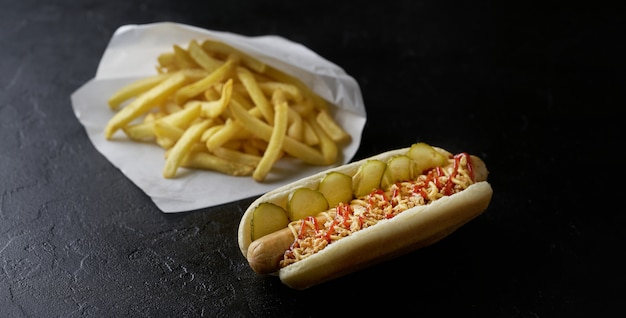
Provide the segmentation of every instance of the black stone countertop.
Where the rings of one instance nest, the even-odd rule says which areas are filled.
[[[399,311],[413,316],[512,317],[602,316],[621,309],[625,286],[623,190],[616,185],[624,178],[623,141],[626,80],[625,13],[621,8],[584,4],[507,1],[391,1],[383,3],[316,1],[304,5],[294,1],[69,1],[1,0],[0,13],[0,317],[327,317],[340,312],[356,314]],[[120,25],[170,21],[247,35],[277,34],[302,44],[344,68],[360,84],[369,118],[355,160],[422,140],[454,152],[467,151],[483,157],[489,168],[494,197],[487,211],[443,241],[413,253],[305,291],[292,291],[274,278],[253,274],[237,248],[236,233],[241,215],[254,198],[180,214],[161,213],[152,201],[94,148],[72,110],[69,95],[94,76],[100,58],[112,34]]]

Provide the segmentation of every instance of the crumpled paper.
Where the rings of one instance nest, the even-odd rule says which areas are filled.
[[[113,35],[103,55],[94,78],[85,83],[71,95],[72,107],[77,118],[84,127],[94,147],[135,184],[147,194],[161,211],[168,213],[189,211],[213,206],[259,195],[278,187],[331,167],[329,166],[310,166],[293,159],[281,159],[275,165],[265,181],[261,183],[249,177],[234,177],[211,171],[179,169],[176,178],[166,180],[162,175],[165,160],[164,150],[157,145],[130,141],[120,130],[111,141],[104,138],[104,128],[114,113],[107,105],[108,97],[121,87],[137,79],[156,74],[157,55],[171,51],[174,44],[186,47],[191,40],[217,39],[224,42],[292,75],[296,76],[333,105],[334,116],[339,124],[352,136],[351,142],[343,147],[341,161],[337,165],[349,162],[358,150],[366,120],[366,112],[358,83],[342,69],[302,45],[274,35],[249,37],[227,32],[207,30],[170,22],[149,24],[121,26]]]

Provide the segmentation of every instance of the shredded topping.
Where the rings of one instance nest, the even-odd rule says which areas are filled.
[[[379,221],[390,219],[403,212],[416,206],[426,205],[444,196],[448,196],[462,191],[474,183],[474,178],[469,154],[461,153],[449,158],[448,166],[436,167],[424,172],[414,180],[397,182],[386,189],[376,189],[367,195],[352,200],[349,204],[343,203],[324,212],[315,217],[308,217],[304,219],[290,222],[289,228],[296,239],[286,252],[280,263],[281,268],[289,265],[315,254],[330,244],[362,229],[376,225]]]

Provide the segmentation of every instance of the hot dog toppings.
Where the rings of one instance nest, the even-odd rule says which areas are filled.
[[[294,242],[285,253],[280,263],[281,268],[287,266],[321,251],[324,247],[359,230],[373,226],[381,221],[392,218],[406,210],[416,206],[426,205],[444,196],[449,196],[464,190],[475,182],[470,157],[468,153],[460,153],[448,159],[448,164],[443,167],[439,166],[425,171],[414,180],[397,182],[384,189],[376,189],[365,195],[354,199],[349,204],[341,203],[315,217],[309,217],[289,223],[289,228],[295,238]]]

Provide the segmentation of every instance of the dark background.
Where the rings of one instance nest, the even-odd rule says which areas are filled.
[[[0,0],[0,317],[226,317],[288,317],[331,316],[339,312],[356,314],[404,312],[413,316],[512,317],[605,316],[621,310],[625,289],[623,181],[624,177],[623,141],[625,92],[625,12],[619,7],[588,3],[508,1],[390,1],[369,3],[341,1],[192,1]],[[483,157],[489,168],[494,197],[487,211],[442,242],[372,268],[298,293],[284,286],[275,278],[254,275],[239,251],[235,237],[241,215],[254,198],[181,214],[165,214],[92,146],[71,108],[69,95],[94,76],[100,58],[112,34],[120,25],[170,21],[246,35],[277,34],[302,44],[344,68],[360,84],[369,118],[356,159],[423,141],[456,152],[466,151]]]

